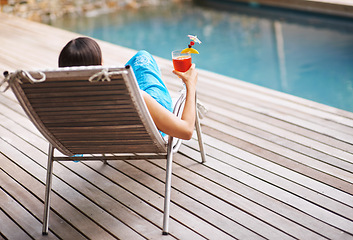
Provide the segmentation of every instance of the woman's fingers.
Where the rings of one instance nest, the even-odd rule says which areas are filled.
[[[196,66],[194,63],[193,63],[189,69],[189,70],[185,72],[181,72],[174,70],[173,69],[173,73],[183,79],[184,79],[189,76],[193,74],[191,73],[195,70]]]

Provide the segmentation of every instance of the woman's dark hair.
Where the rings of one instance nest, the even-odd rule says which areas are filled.
[[[81,66],[102,65],[102,55],[101,50],[97,42],[90,38],[84,37],[80,37],[70,41],[66,45],[62,50],[59,56],[59,67]]]

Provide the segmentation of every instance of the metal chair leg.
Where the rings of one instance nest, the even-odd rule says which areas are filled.
[[[43,236],[48,234],[49,219],[50,203],[50,195],[52,183],[53,165],[53,161],[54,147],[50,144],[49,143],[48,158],[47,171],[46,182],[46,186],[44,204],[43,224],[42,231]]]
[[[163,235],[168,235],[169,233],[169,221],[170,213],[171,185],[172,171],[173,149],[173,137],[169,136],[167,157],[166,172],[165,193],[164,206],[163,227]],[[202,163],[206,162],[206,156],[203,143],[200,123],[198,111],[196,109],[196,119],[195,123],[198,140],[201,155],[202,161]]]
[[[107,160],[105,159],[101,161],[104,163],[102,164],[106,165],[107,164]],[[105,155],[107,154],[102,154],[103,157],[107,156]]]
[[[202,163],[205,163],[206,161],[206,156],[204,148],[204,144],[203,143],[201,127],[199,118],[199,114],[196,108],[196,119],[195,123],[197,135],[199,147],[201,155]]]
[[[166,169],[166,173],[165,192],[164,206],[163,225],[163,235],[168,235],[169,233],[169,223],[170,209],[171,189],[172,168],[173,153],[172,149],[173,149],[172,143],[173,145],[173,137],[169,137],[168,144],[167,160]]]

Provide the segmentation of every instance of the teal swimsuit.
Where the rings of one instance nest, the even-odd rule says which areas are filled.
[[[161,78],[161,73],[159,68],[155,60],[151,54],[146,51],[141,50],[126,63],[126,65],[130,65],[132,67],[140,89],[146,92],[159,103],[168,110],[172,112],[172,100],[168,90]],[[163,137],[166,134],[162,133]]]

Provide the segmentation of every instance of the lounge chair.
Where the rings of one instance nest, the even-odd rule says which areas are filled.
[[[169,211],[173,154],[177,149],[181,142],[169,136],[167,141],[161,136],[152,119],[144,102],[131,67],[93,67],[82,67],[60,68],[54,70],[36,71],[29,72],[20,70],[12,73],[6,73],[5,80],[12,89],[21,105],[33,123],[49,142],[47,173],[42,234],[48,234],[50,202],[50,196],[54,161],[75,161],[98,160],[104,161],[111,160],[156,159],[167,159],[163,228],[163,235],[168,234]],[[206,160],[202,140],[199,119],[197,114],[196,127],[202,161]],[[186,96],[182,93],[174,108],[174,113],[178,115],[182,112],[182,106]],[[54,156],[54,149],[59,150],[63,155]]]

